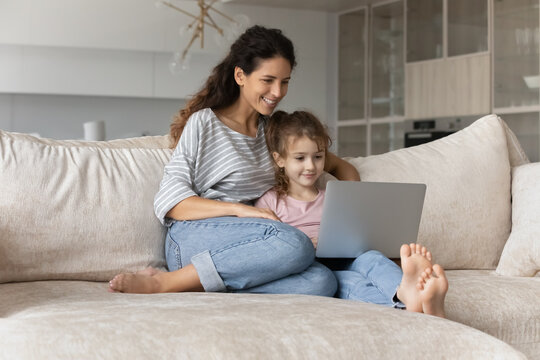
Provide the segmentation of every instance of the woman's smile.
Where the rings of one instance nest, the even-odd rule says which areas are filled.
[[[274,110],[282,99],[286,96],[291,73],[291,65],[289,61],[280,56],[262,60],[257,68],[251,74],[247,75],[241,72],[237,76],[237,80],[240,87],[241,96],[240,99],[251,108],[257,112],[264,115],[270,115]]]

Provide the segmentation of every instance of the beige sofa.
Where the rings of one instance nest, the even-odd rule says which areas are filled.
[[[147,266],[164,267],[164,230],[153,214],[152,201],[171,151],[164,136],[102,142],[56,141],[0,131],[0,359],[146,359],[328,359],[525,359],[540,359],[540,278],[535,276],[540,266],[540,227],[538,217],[540,206],[540,164],[529,164],[516,139],[501,119],[491,114],[458,133],[432,143],[365,158],[350,159],[365,181],[402,181],[427,183],[427,192],[418,241],[431,249],[437,262],[446,267],[450,285],[446,300],[448,320],[364,303],[312,296],[215,293],[185,293],[138,295],[107,292],[107,280],[120,271],[137,271]]]

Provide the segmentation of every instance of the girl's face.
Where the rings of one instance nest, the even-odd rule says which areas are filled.
[[[294,192],[295,190],[312,189],[314,188],[316,180],[320,177],[324,170],[325,160],[325,153],[324,149],[320,149],[317,143],[306,136],[298,137],[290,136],[287,140],[287,153],[285,157],[281,157],[276,151],[272,154],[278,166],[284,169],[286,174],[289,179],[289,190]]]
[[[270,115],[274,110],[283,97],[287,94],[288,86],[291,74],[291,66],[288,60],[280,56],[273,58],[262,60],[257,68],[251,74],[247,75],[239,67],[235,68],[235,78],[237,83],[240,87],[240,100],[262,115]]]

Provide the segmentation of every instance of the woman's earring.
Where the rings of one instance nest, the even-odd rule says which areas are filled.
[[[280,172],[283,173],[285,172],[284,167],[280,167]]]

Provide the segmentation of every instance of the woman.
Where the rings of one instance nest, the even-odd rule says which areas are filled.
[[[230,52],[221,63],[217,65],[203,87],[180,112],[170,127],[175,148],[171,161],[166,167],[154,205],[157,217],[169,228],[166,240],[166,255],[169,272],[161,272],[150,268],[135,274],[119,274],[110,283],[110,291],[141,293],[195,291],[221,291],[279,293],[296,293],[332,296],[336,290],[336,280],[330,270],[314,261],[314,249],[309,238],[294,227],[281,223],[273,211],[253,207],[251,203],[274,185],[272,161],[267,151],[264,135],[265,122],[287,92],[292,70],[296,63],[292,42],[276,29],[252,26],[231,47]],[[343,180],[359,180],[359,175],[353,166],[330,153],[324,169]]]

